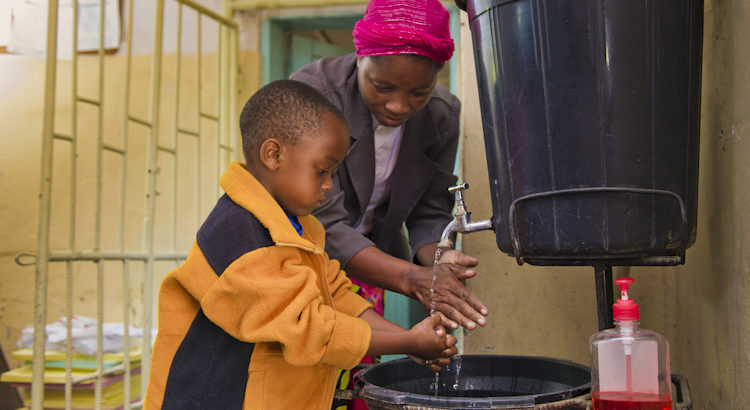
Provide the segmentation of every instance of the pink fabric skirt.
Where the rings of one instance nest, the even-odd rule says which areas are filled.
[[[384,301],[384,289],[373,286],[351,279],[352,283],[352,290],[354,291],[371,303],[375,312],[383,317]],[[337,389],[354,389],[354,377],[360,369],[355,368],[350,370],[341,370],[337,384]],[[356,398],[346,403],[338,403],[334,401],[332,408],[336,410],[366,410],[367,408],[362,398]],[[360,363],[366,364],[380,362],[379,357],[365,356]]]

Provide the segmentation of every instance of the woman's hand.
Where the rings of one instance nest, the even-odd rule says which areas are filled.
[[[472,331],[478,325],[484,326],[487,322],[485,318],[488,314],[488,310],[481,301],[466,288],[464,280],[472,278],[476,275],[476,271],[471,269],[479,264],[476,259],[457,250],[449,249],[441,252],[434,283],[432,266],[419,268],[412,273],[410,281],[415,288],[414,294],[416,298],[422,305],[427,313],[432,309],[443,314],[447,319],[443,325],[451,329],[457,329],[459,324]]]
[[[380,287],[406,295],[419,301],[427,313],[431,311],[431,301],[434,300],[434,310],[442,313],[448,318],[444,324],[447,328],[457,329],[459,324],[472,331],[478,325],[485,326],[488,310],[481,301],[465,287],[464,281],[477,275],[473,268],[479,263],[476,259],[459,251],[450,249],[442,251],[437,271],[433,295],[430,290],[433,283],[433,265],[437,242],[423,246],[416,255],[423,267],[389,255],[372,246],[365,247],[350,260],[346,269],[349,276],[374,286]]]

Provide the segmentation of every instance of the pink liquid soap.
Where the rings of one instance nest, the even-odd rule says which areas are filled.
[[[655,332],[640,328],[638,305],[629,296],[629,286],[634,282],[634,278],[624,277],[614,281],[621,289],[621,297],[613,306],[613,316],[615,328],[602,330],[590,337],[591,357],[591,393],[594,410],[672,410],[671,389],[671,377],[669,361],[669,344],[665,337]]]
[[[633,393],[629,395],[625,392],[597,392],[592,395],[593,403],[593,409],[598,410],[672,410],[672,401],[668,395],[663,395],[640,393]]]

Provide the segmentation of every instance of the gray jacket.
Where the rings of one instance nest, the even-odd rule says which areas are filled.
[[[417,250],[426,244],[439,241],[443,229],[450,221],[455,197],[446,190],[458,180],[453,173],[459,137],[460,102],[443,86],[438,83],[428,104],[405,123],[400,150],[391,178],[391,194],[389,200],[375,210],[373,230],[366,238],[354,230],[367,207],[374,183],[375,156],[373,130],[371,116],[358,91],[356,55],[351,54],[341,57],[325,57],[298,70],[289,77],[307,83],[319,90],[342,111],[348,123],[350,138],[350,147],[346,157],[334,176],[333,187],[323,205],[313,213],[326,228],[326,250],[331,257],[338,259],[344,267],[354,255],[365,247],[374,245],[386,253],[411,261]],[[405,223],[408,234],[402,229]]]

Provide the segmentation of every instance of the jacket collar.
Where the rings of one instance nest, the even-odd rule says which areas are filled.
[[[311,215],[301,216],[299,220],[303,227],[303,236],[299,235],[278,203],[265,188],[245,167],[243,163],[237,162],[232,162],[220,179],[220,186],[233,201],[251,213],[268,229],[272,239],[277,245],[282,244],[298,246],[320,254],[324,245],[324,230],[321,224]]]
[[[363,166],[363,164],[373,164],[375,154],[374,149],[374,137],[371,116],[369,111],[363,101],[358,89],[356,60],[355,56],[353,69],[347,82],[344,109],[344,114],[348,124],[350,137],[350,146],[343,164],[346,168],[353,181],[360,181],[354,186],[358,202],[362,211],[366,208],[373,189],[374,177],[374,166]]]

